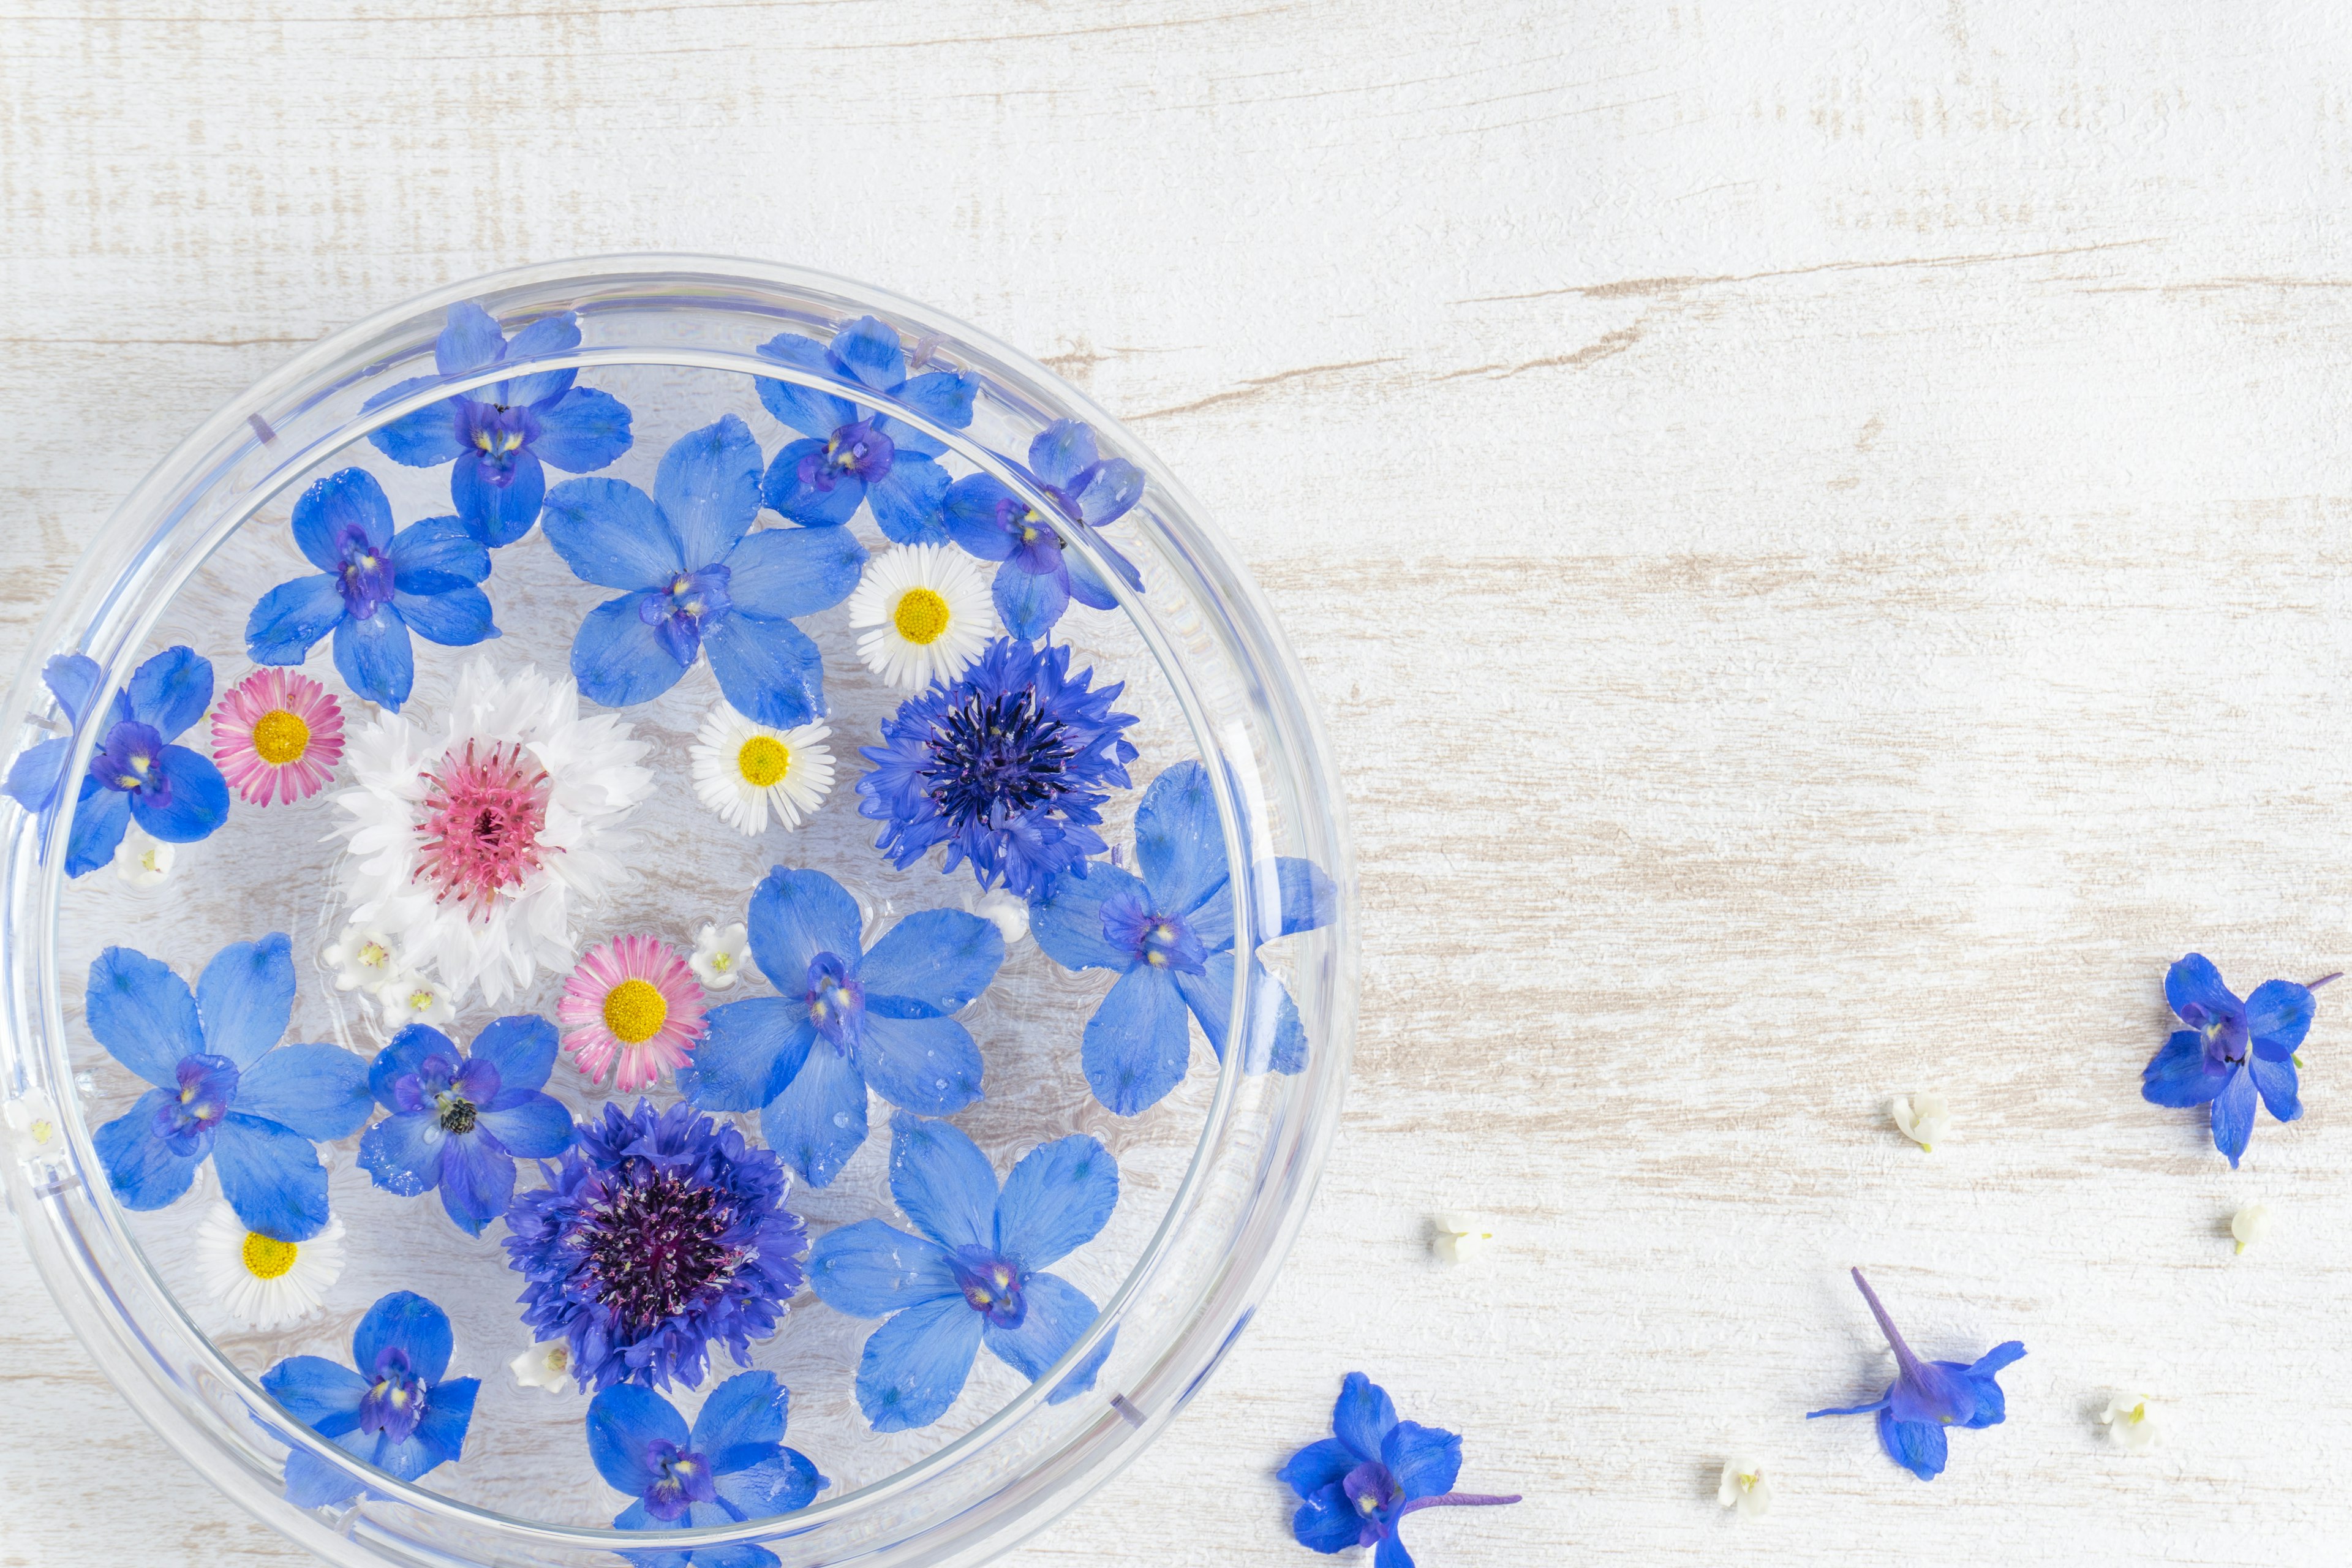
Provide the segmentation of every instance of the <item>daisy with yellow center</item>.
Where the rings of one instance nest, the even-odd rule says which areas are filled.
[[[343,755],[343,721],[339,702],[316,681],[293,670],[274,667],[257,669],[224,696],[212,719],[213,754],[226,779],[247,803],[257,805],[289,804],[310,796],[329,781]]]
[[[319,1314],[327,1292],[343,1271],[345,1229],[340,1219],[332,1219],[320,1235],[297,1244],[247,1230],[227,1203],[215,1201],[197,1226],[205,1279],[216,1300],[241,1329],[260,1330],[280,1329]]]
[[[783,827],[793,828],[817,810],[834,784],[834,764],[825,744],[830,730],[821,721],[781,731],[756,723],[722,703],[705,715],[690,753],[696,793],[701,803],[742,834],[756,835],[766,829],[772,810]]]
[[[615,1088],[627,1094],[651,1087],[664,1072],[684,1067],[706,1032],[704,994],[686,960],[658,939],[636,934],[593,947],[567,980],[557,1010],[563,1050],[572,1055],[581,1071],[600,1086],[617,1066]]]
[[[956,548],[941,545],[912,545],[893,549],[871,558],[848,602],[849,624],[856,633],[860,658],[894,688],[905,691],[924,691],[936,681],[952,681],[960,677],[1000,630],[989,581],[975,560]]]

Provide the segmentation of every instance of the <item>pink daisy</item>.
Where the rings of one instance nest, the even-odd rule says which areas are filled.
[[[287,668],[258,668],[225,694],[212,716],[212,755],[226,777],[248,804],[294,803],[316,793],[330,780],[343,754],[343,720],[339,702],[317,682]]]
[[[557,1009],[563,1046],[583,1073],[600,1085],[618,1059],[617,1089],[625,1094],[649,1088],[664,1071],[682,1068],[706,1032],[704,994],[686,960],[657,938],[625,936],[591,949],[568,978]]]

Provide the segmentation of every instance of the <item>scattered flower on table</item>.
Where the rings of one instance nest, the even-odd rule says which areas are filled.
[[[955,1404],[982,1345],[1033,1383],[1052,1369],[1094,1323],[1098,1310],[1083,1291],[1045,1268],[1092,1239],[1108,1220],[1119,1196],[1117,1162],[1097,1139],[1076,1134],[1033,1149],[1000,1184],[986,1155],[953,1124],[899,1113],[893,1116],[890,1182],[893,1198],[919,1235],[874,1218],[836,1228],[819,1239],[809,1258],[809,1281],[821,1300],[849,1316],[887,1319],[866,1342],[855,1382],[858,1404],[872,1427],[884,1433],[929,1426]],[[1115,1338],[1112,1333],[1066,1373],[1047,1397],[1061,1404],[1091,1388]]]
[[[352,1337],[352,1366],[306,1354],[278,1362],[261,1376],[262,1388],[289,1414],[360,1460],[407,1482],[460,1458],[479,1384],[474,1377],[446,1379],[454,1346],[449,1321],[439,1306],[413,1292],[398,1291],[380,1299],[361,1320]],[[348,1503],[369,1491],[364,1482],[298,1448],[289,1453],[285,1468],[286,1495],[296,1506],[307,1508]]]
[[[142,889],[159,885],[168,878],[176,862],[176,847],[154,838],[134,820],[128,824],[122,839],[114,851],[112,863],[118,879],[131,887]]]
[[[966,893],[966,906],[969,910],[996,926],[1009,950],[1027,939],[1030,933],[1030,911],[1027,900],[1005,889],[996,888],[983,890],[975,889]]]
[[[89,966],[84,1012],[90,1033],[118,1061],[153,1086],[129,1112],[98,1129],[92,1138],[117,1198],[132,1210],[162,1209],[186,1193],[200,1164],[212,1158],[224,1194],[244,1226],[282,1241],[301,1242],[319,1235],[330,1222],[327,1176],[313,1145],[356,1132],[371,1111],[363,1059],[331,1044],[279,1044],[289,1022],[296,981],[288,937],[274,932],[259,941],[226,946],[209,962],[194,990],[166,965],[125,947],[110,947]]]
[[[1769,1511],[1773,1493],[1760,1460],[1746,1456],[1738,1456],[1725,1462],[1718,1481],[1717,1500],[1721,1507],[1737,1509],[1743,1517],[1762,1517]]]
[[[1089,1084],[1100,1102],[1121,1116],[1139,1113],[1164,1098],[1186,1074],[1192,1049],[1186,1015],[1195,1017],[1220,1061],[1226,1052],[1235,977],[1234,907],[1224,840],[1205,767],[1188,760],[1166,770],[1149,788],[1134,819],[1138,874],[1101,862],[1071,866],[1033,896],[1032,930],[1040,946],[1066,969],[1106,968],[1120,975],[1086,1028],[1080,1060]],[[1305,1066],[1306,1037],[1294,1001],[1253,954],[1250,984],[1255,1015],[1244,1031],[1245,1071],[1297,1073]],[[1265,911],[1268,940],[1314,929],[1330,921],[1336,895],[1328,877],[1306,860],[1285,857],[1274,861],[1272,879],[1280,908]]]
[[[507,1215],[509,1265],[524,1277],[522,1323],[537,1337],[567,1342],[578,1386],[602,1390],[622,1382],[654,1387],[700,1384],[709,1346],[725,1347],[739,1364],[748,1364],[751,1342],[772,1335],[804,1280],[805,1228],[783,1205],[791,1179],[776,1155],[681,1103],[659,1112],[642,1099],[632,1112],[608,1103],[602,1120],[583,1122],[551,1185],[520,1194]]]
[[[987,581],[969,557],[944,544],[896,547],[871,559],[848,603],[848,624],[856,633],[860,659],[894,689],[913,693],[960,678],[1000,631]]]
[[[783,1444],[790,1395],[772,1371],[738,1373],[714,1386],[691,1426],[667,1398],[628,1384],[602,1391],[592,1400],[584,1421],[592,1463],[607,1484],[635,1499],[612,1522],[623,1531],[663,1531],[709,1528],[767,1519],[805,1508],[830,1482],[805,1456]],[[765,1568],[779,1560],[763,1547],[740,1543],[657,1555],[665,1562],[700,1563],[706,1568]]]
[[[1050,425],[1032,440],[1025,475],[1063,514],[1053,518],[1029,506],[992,475],[980,472],[958,480],[947,492],[943,510],[946,528],[957,544],[983,560],[1002,563],[993,581],[992,598],[1007,630],[1016,638],[1033,640],[1047,634],[1073,600],[1094,609],[1112,609],[1117,602],[1108,585],[1079,555],[1066,549],[1070,523],[1080,521],[1097,531],[1124,515],[1141,498],[1147,479],[1140,469],[1120,458],[1102,458],[1090,427],[1066,418]],[[1093,543],[1133,590],[1141,591],[1141,577],[1130,562],[1097,532]]]
[[[345,1228],[341,1219],[331,1219],[319,1235],[298,1244],[248,1229],[229,1205],[216,1201],[210,1205],[196,1232],[207,1289],[240,1330],[278,1330],[318,1315],[325,1296],[341,1274],[345,1262]]]
[[[377,988],[405,973],[397,946],[388,933],[354,923],[347,924],[338,938],[320,952],[321,962],[334,970],[334,984],[341,992],[362,988],[373,994]]]
[[[519,1386],[557,1394],[571,1394],[578,1391],[572,1369],[572,1357],[568,1342],[561,1339],[535,1342],[508,1363]]]
[[[892,415],[866,412],[845,397],[771,378],[758,378],[753,384],[768,413],[803,437],[782,447],[766,472],[761,490],[767,505],[795,522],[811,527],[847,523],[864,501],[885,535],[900,544],[946,542],[940,510],[950,483],[935,458],[946,449],[942,442]],[[896,330],[868,315],[845,325],[827,346],[796,333],[781,333],[757,351],[764,356],[889,398],[950,429],[969,426],[979,380],[968,374],[941,371],[910,375]]]
[[[2125,1393],[2115,1394],[2098,1418],[2113,1443],[2128,1454],[2146,1454],[2160,1445],[2162,1426],[2145,1394]]]
[[[1897,1380],[1885,1393],[1868,1404],[1809,1412],[1806,1417],[1874,1413],[1880,1443],[1891,1458],[1924,1480],[1931,1480],[1945,1468],[1948,1457],[1947,1427],[1980,1428],[2000,1424],[2005,1417],[2005,1404],[1996,1373],[2026,1354],[2021,1342],[2004,1342],[1972,1363],[1921,1361],[1905,1342],[1858,1268],[1851,1272],[1897,1361]]]
[[[261,666],[300,666],[317,643],[331,635],[333,665],[352,691],[396,713],[412,693],[415,666],[411,633],[443,646],[466,647],[499,636],[488,599],[478,585],[490,573],[488,552],[457,516],[429,518],[395,532],[391,505],[373,474],[349,468],[316,481],[297,502],[291,518],[295,543],[319,574],[288,582],[264,595],[248,617],[245,634],[248,657]]]
[[[2167,1000],[2186,1028],[2172,1034],[2143,1071],[2143,1096],[2154,1104],[2179,1109],[2209,1104],[2213,1143],[2236,1169],[2252,1135],[2257,1098],[2283,1123],[2301,1117],[2296,1055],[2316,1011],[2312,991],[2340,976],[2330,974],[2308,986],[2274,979],[2263,982],[2243,1002],[2223,984],[2217,968],[2201,954],[2190,953],[2170,966],[2165,983]]]
[[[466,1051],[436,1028],[413,1024],[403,1028],[370,1066],[368,1082],[374,1101],[390,1114],[365,1132],[358,1159],[379,1186],[405,1198],[438,1189],[445,1212],[458,1227],[476,1236],[507,1211],[514,1196],[517,1158],[549,1160],[572,1146],[574,1127],[568,1110],[542,1090],[557,1054],[554,1026],[536,1016],[499,1017],[482,1030]]]
[[[1352,1546],[1374,1548],[1374,1568],[1412,1568],[1412,1561],[1398,1532],[1404,1516],[1432,1507],[1509,1505],[1521,1501],[1519,1496],[1454,1492],[1461,1464],[1462,1438],[1453,1432],[1399,1419],[1388,1394],[1360,1372],[1348,1373],[1332,1415],[1333,1436],[1297,1450],[1279,1473],[1301,1501],[1291,1524],[1297,1542],[1321,1553],[1335,1553]]]
[[[1484,1217],[1458,1212],[1447,1212],[1437,1216],[1431,1248],[1441,1260],[1450,1264],[1469,1263],[1493,1246],[1497,1238],[1494,1221]]]
[[[840,603],[855,586],[866,552],[846,529],[788,527],[751,531],[760,506],[760,449],[742,422],[731,415],[679,438],[662,458],[652,496],[616,479],[574,479],[555,488],[545,500],[542,531],[578,577],[595,585],[625,591],[587,616],[572,644],[571,668],[584,696],[610,707],[646,702],[670,689],[705,652],[726,700],[741,714],[779,730],[805,724],[825,713],[821,658],[814,644],[793,622]]]
[[[408,972],[394,975],[376,987],[375,994],[387,1027],[394,1032],[411,1026],[438,1027],[454,1020],[457,1010],[455,999],[446,988],[429,977]]]
[[[213,756],[229,784],[248,805],[294,804],[317,793],[331,777],[343,752],[343,720],[340,702],[314,679],[281,668],[265,668],[253,672],[228,691],[214,712],[211,726]]]
[[[1032,897],[1052,875],[1106,847],[1096,829],[1110,787],[1129,787],[1126,764],[1138,755],[1122,733],[1137,718],[1110,709],[1125,683],[1093,688],[1091,668],[1070,676],[1068,647],[1036,648],[1012,639],[998,639],[958,681],[910,698],[883,725],[884,745],[860,749],[873,768],[857,782],[861,815],[884,824],[876,846],[902,870],[940,844],[947,847],[943,869],[950,874],[968,858],[982,890],[1001,884],[1018,896]]]
[[[631,412],[607,393],[576,385],[577,369],[534,372],[472,388],[403,416],[370,435],[371,443],[397,463],[420,468],[452,463],[451,500],[472,536],[486,546],[504,546],[522,539],[538,518],[546,489],[544,467],[582,474],[605,468],[630,448]],[[436,346],[436,375],[409,378],[367,400],[370,410],[440,382],[508,363],[564,353],[578,347],[582,336],[572,311],[531,321],[509,340],[482,307],[470,301],[452,306]]]
[[[663,1073],[684,1068],[708,1031],[702,988],[688,962],[665,942],[648,935],[628,935],[593,947],[566,980],[557,1016],[563,1028],[562,1047],[581,1072],[601,1086],[611,1074],[618,1091],[632,1094],[652,1086]]]
[[[834,784],[834,763],[826,742],[831,731],[825,723],[814,721],[786,729],[760,724],[721,702],[705,715],[689,752],[696,797],[730,826],[749,837],[766,831],[772,811],[781,826],[793,830],[816,813]]]
[[[2265,1239],[2273,1228],[2274,1219],[2273,1209],[2267,1204],[2257,1203],[2245,1205],[2233,1214],[2230,1227],[2234,1242],[2234,1254],[2242,1254],[2247,1248]]]
[[[956,910],[922,910],[897,922],[868,952],[862,942],[863,919],[853,897],[824,872],[775,868],[758,884],[750,905],[749,937],[759,969],[782,995],[730,1002],[710,1010],[708,1036],[679,1084],[690,1102],[709,1110],[760,1111],[765,1142],[813,1186],[826,1186],[866,1138],[868,1088],[895,1106],[933,1116],[959,1110],[982,1097],[982,1058],[971,1035],[952,1016],[987,988],[1003,961],[1003,939],[990,922]]]
[[[746,922],[738,921],[722,926],[716,923],[705,923],[698,931],[695,950],[688,961],[705,991],[725,991],[757,976],[758,972],[751,952]]]
[[[1936,1143],[1946,1140],[1952,1125],[1949,1109],[1945,1097],[1940,1091],[1929,1090],[1895,1099],[1890,1107],[1892,1118],[1903,1135],[1918,1144],[1924,1152],[1932,1152]]]

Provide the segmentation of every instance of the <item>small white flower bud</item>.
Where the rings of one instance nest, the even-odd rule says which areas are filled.
[[[1771,1502],[1771,1489],[1760,1461],[1742,1455],[1727,1460],[1723,1467],[1718,1488],[1718,1502],[1725,1508],[1736,1508],[1744,1517],[1759,1517],[1769,1512]]]
[[[1448,1213],[1437,1216],[1431,1248],[1440,1259],[1452,1265],[1469,1262],[1496,1241],[1496,1232],[1493,1221],[1478,1216],[1458,1213]]]
[[[2106,1428],[2109,1437],[2119,1447],[2131,1454],[2145,1454],[2158,1445],[2161,1428],[2146,1395],[2137,1394],[2116,1394],[2098,1418]]]
[[[2249,1247],[2264,1239],[2271,1232],[2273,1223],[2273,1214],[2268,1205],[2255,1203],[2242,1207],[2234,1214],[2231,1222],[2231,1230],[2235,1242],[2235,1252],[2242,1253]]]
[[[1932,1152],[1935,1144],[1947,1139],[1952,1127],[1949,1107],[1941,1091],[1929,1090],[1895,1099],[1889,1107],[1893,1120],[1903,1134],[1919,1144],[1924,1151]]]

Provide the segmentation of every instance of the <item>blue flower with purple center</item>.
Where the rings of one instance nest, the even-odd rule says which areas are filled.
[[[404,1481],[413,1481],[440,1465],[459,1459],[479,1385],[476,1378],[446,1379],[453,1348],[449,1318],[436,1304],[411,1291],[385,1295],[373,1305],[354,1330],[351,1367],[311,1354],[281,1360],[262,1374],[261,1386],[286,1412],[359,1460]],[[285,1467],[286,1497],[299,1508],[338,1505],[374,1493],[365,1482],[299,1448],[289,1453]]]
[[[1135,817],[1136,874],[1111,864],[1082,863],[1056,874],[1031,904],[1032,931],[1041,948],[1067,969],[1105,968],[1120,975],[1084,1031],[1081,1065],[1098,1100],[1118,1114],[1133,1115],[1163,1099],[1185,1076],[1192,1050],[1188,1012],[1222,1061],[1231,1035],[1235,978],[1234,910],[1223,836],[1204,766],[1188,760],[1163,772],[1150,786]],[[1252,954],[1252,1016],[1242,1032],[1244,1070],[1297,1073],[1306,1065],[1307,1038],[1293,998]],[[1304,859],[1285,857],[1274,862],[1280,906],[1269,940],[1320,927],[1331,920],[1337,891],[1326,874]]]
[[[397,463],[420,468],[452,463],[450,489],[453,504],[474,541],[494,548],[519,542],[537,521],[546,490],[545,467],[582,474],[605,468],[631,447],[631,414],[606,393],[576,385],[576,368],[511,376],[430,404],[370,434],[372,444]],[[569,353],[582,342],[576,317],[569,311],[534,321],[508,340],[493,318],[474,302],[453,305],[435,346],[436,375],[408,379],[367,400],[371,409],[436,383],[504,363]]]
[[[898,1431],[930,1425],[954,1404],[982,1346],[1033,1382],[1047,1373],[1094,1323],[1098,1310],[1081,1290],[1046,1268],[1093,1238],[1108,1220],[1119,1195],[1116,1161],[1097,1139],[1077,1134],[1039,1146],[1020,1159],[1000,1188],[992,1166],[971,1139],[949,1122],[919,1120],[902,1112],[893,1116],[890,1180],[894,1200],[919,1234],[909,1234],[876,1218],[829,1231],[812,1250],[808,1273],[819,1299],[845,1315],[887,1319],[866,1342],[855,1383],[859,1406],[876,1431]],[[1091,1388],[1116,1336],[1114,1332],[1065,1374],[1047,1398],[1060,1404]]]
[[[1003,563],[993,583],[993,601],[1005,626],[1016,637],[1032,641],[1052,629],[1072,600],[1095,609],[1111,609],[1117,602],[1108,585],[1083,559],[1066,549],[1070,523],[1082,522],[1097,531],[1131,510],[1143,492],[1147,479],[1139,468],[1122,459],[1101,458],[1092,430],[1083,423],[1064,418],[1034,437],[1024,475],[1054,502],[1059,516],[1035,510],[993,476],[980,472],[957,480],[947,492],[942,511],[947,531],[960,546],[982,559]],[[1126,558],[1097,534],[1094,543],[1130,588],[1141,591],[1141,576]]]
[[[510,1266],[525,1277],[523,1321],[539,1341],[564,1340],[580,1387],[698,1385],[703,1376],[708,1346],[721,1345],[747,1365],[751,1342],[772,1336],[803,1279],[804,1226],[783,1205],[790,1177],[776,1156],[682,1103],[659,1112],[641,1099],[632,1112],[608,1103],[603,1120],[581,1122],[551,1184],[520,1195],[506,1213]]]
[[[369,1068],[368,1081],[374,1102],[391,1113],[362,1138],[358,1157],[377,1184],[403,1197],[437,1189],[449,1219],[472,1236],[506,1213],[514,1194],[517,1158],[549,1159],[572,1146],[574,1127],[569,1111],[541,1089],[556,1060],[560,1042],[554,1026],[534,1015],[499,1018],[481,1031],[468,1054],[436,1028],[414,1024],[403,1027]]]
[[[771,1519],[806,1507],[830,1482],[805,1456],[782,1443],[787,1426],[789,1393],[772,1372],[747,1372],[716,1384],[691,1426],[667,1398],[631,1384],[602,1391],[591,1403],[584,1421],[592,1461],[608,1485],[636,1499],[613,1521],[625,1531],[703,1529]],[[763,1547],[746,1542],[674,1552],[625,1553],[644,1568],[772,1568],[779,1560]]]
[[[2143,1097],[2152,1103],[2179,1109],[2209,1104],[2212,1142],[2236,1169],[2252,1136],[2257,1098],[2283,1123],[2301,1117],[2297,1053],[2316,1011],[2313,990],[2340,976],[2331,974],[2307,986],[2276,979],[2264,982],[2243,1002],[2225,985],[2216,967],[2201,954],[2191,953],[2170,966],[2164,984],[2168,1001],[2186,1028],[2173,1033],[2143,1071]]]
[[[300,666],[316,644],[331,634],[333,664],[352,690],[396,712],[410,695],[415,670],[411,633],[443,646],[467,647],[499,636],[488,600],[478,585],[489,574],[488,553],[455,515],[428,519],[394,532],[392,508],[378,480],[364,469],[346,468],[315,482],[297,502],[292,514],[292,534],[303,555],[320,573],[281,584],[260,598],[245,627],[248,656],[258,665]]]
[[[1921,1361],[1906,1343],[1857,1268],[1851,1273],[1897,1362],[1897,1380],[1877,1399],[1862,1405],[1809,1412],[1806,1417],[1874,1413],[1880,1444],[1891,1458],[1923,1480],[1931,1480],[1947,1467],[1948,1427],[1980,1429],[2005,1420],[2005,1400],[1996,1374],[2026,1353],[2021,1342],[2004,1342],[1972,1363]]]
[[[1357,1545],[1375,1549],[1374,1568],[1412,1568],[1412,1561],[1398,1532],[1402,1517],[1430,1507],[1509,1505],[1522,1500],[1518,1496],[1454,1492],[1461,1464],[1461,1437],[1450,1431],[1399,1420],[1390,1396],[1360,1372],[1348,1373],[1333,1410],[1333,1436],[1297,1450],[1278,1474],[1302,1501],[1292,1521],[1293,1535],[1302,1545],[1330,1554]]]
[[[670,689],[706,652],[720,690],[736,711],[772,728],[791,729],[824,714],[822,661],[815,644],[793,622],[845,599],[856,584],[866,552],[846,529],[795,527],[751,531],[760,506],[760,450],[742,421],[730,415],[679,438],[662,457],[652,496],[618,479],[574,479],[557,486],[545,499],[543,533],[580,580],[625,592],[589,614],[574,639],[569,663],[583,695],[608,707],[625,707],[649,700]]]
[[[944,444],[896,416],[865,410],[847,397],[762,377],[754,384],[762,405],[780,422],[803,437],[785,444],[767,470],[762,489],[766,504],[794,522],[812,527],[845,524],[864,502],[887,537],[898,543],[946,543],[949,536],[940,516],[950,482],[936,459],[945,449]],[[896,330],[868,315],[845,325],[826,346],[796,333],[782,333],[757,351],[763,355],[887,397],[950,429],[970,426],[978,380],[960,372],[933,372],[912,375]]]
[[[163,963],[124,947],[108,947],[91,965],[87,981],[84,1015],[91,1034],[118,1061],[153,1086],[126,1114],[99,1128],[92,1138],[116,1197],[133,1211],[163,1208],[185,1194],[199,1165],[212,1159],[225,1196],[247,1229],[289,1242],[307,1241],[329,1223],[328,1180],[313,1145],[357,1131],[371,1111],[362,1059],[331,1044],[279,1044],[290,1019],[296,981],[288,937],[275,932],[259,941],[224,947],[206,965],[194,991]]]

